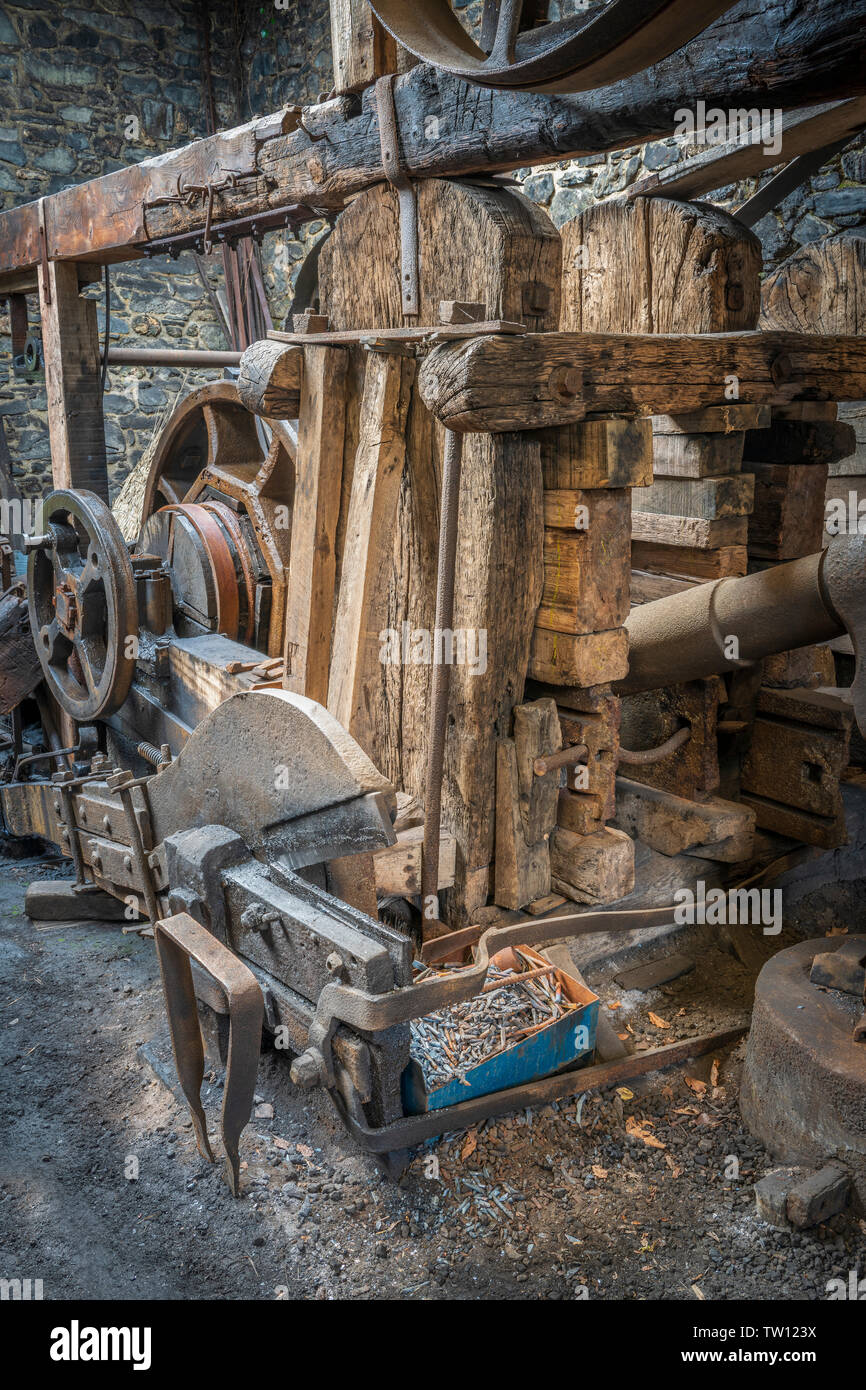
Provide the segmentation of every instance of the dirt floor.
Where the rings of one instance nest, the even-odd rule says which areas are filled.
[[[284,1056],[262,1059],[258,1112],[241,1140],[243,1197],[232,1201],[220,1170],[199,1159],[184,1108],[139,1052],[161,1028],[162,1006],[153,943],[114,926],[34,924],[23,913],[24,890],[33,877],[67,876],[68,866],[3,860],[0,874],[0,1277],[42,1278],[45,1298],[464,1299],[824,1299],[828,1280],[866,1269],[866,1221],[847,1214],[804,1234],[776,1230],[756,1215],[752,1184],[774,1165],[740,1123],[737,1101],[738,1050],[619,1089],[520,1114],[426,1146],[399,1182],[388,1181],[349,1141],[326,1100],[299,1091],[287,1080]],[[612,1007],[617,1029],[639,1047],[746,1021],[755,976],[709,933],[687,928],[676,944],[695,958],[695,971],[651,993],[625,992],[613,983],[614,966],[589,972],[589,982]],[[210,1072],[205,1101],[213,1133],[221,1095],[219,1078]]]

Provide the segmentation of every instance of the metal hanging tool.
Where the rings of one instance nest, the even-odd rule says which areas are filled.
[[[403,315],[411,317],[419,315],[419,262],[417,193],[401,162],[393,88],[394,74],[387,74],[377,80],[375,90],[382,161],[385,177],[398,194],[401,244],[401,298]]]
[[[229,1026],[228,1055],[220,1126],[229,1185],[234,1196],[239,1196],[239,1138],[251,1115],[258,1069],[264,1011],[263,993],[252,971],[224,944],[186,912],[153,923],[174,1059],[181,1087],[188,1103],[200,1154],[214,1163],[200,1091],[204,1073],[204,1046],[199,1023],[191,964],[193,960],[207,972],[223,990],[228,1004]]]

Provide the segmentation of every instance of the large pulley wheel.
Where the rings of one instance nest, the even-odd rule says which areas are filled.
[[[85,721],[114,712],[127,698],[134,673],[138,617],[135,582],[130,557],[118,526],[106,504],[90,491],[63,490],[52,493],[43,504],[43,544],[31,552],[28,563],[28,604],[31,627],[45,682],[62,707],[76,720]]]
[[[733,5],[729,0],[611,0],[601,8],[545,24],[548,3],[538,0],[486,0],[479,44],[475,42],[446,0],[369,0],[372,9],[386,29],[411,53],[461,79],[486,86],[547,92],[578,92],[615,82],[653,65],[688,42]]]

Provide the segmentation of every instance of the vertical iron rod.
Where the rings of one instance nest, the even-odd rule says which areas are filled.
[[[434,926],[440,922],[438,891],[442,785],[451,665],[437,658],[437,632],[439,636],[438,655],[444,655],[443,631],[453,629],[456,557],[463,436],[446,429],[443,471],[439,537],[435,623],[432,648],[432,670],[425,797],[425,814],[422,859],[422,906],[424,938],[438,934]]]

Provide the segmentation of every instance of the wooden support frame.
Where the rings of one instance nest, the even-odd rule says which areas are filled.
[[[565,97],[477,89],[421,63],[396,81],[394,95],[403,159],[408,173],[427,178],[513,168],[623,147],[673,133],[676,110],[693,106],[698,91],[722,108],[797,108],[866,94],[866,0],[812,0],[807,13],[792,20],[786,0],[768,0],[759,13],[744,18],[737,8],[661,63],[616,86]],[[174,201],[169,194],[178,184],[202,183],[219,168],[240,173],[236,187],[221,188],[214,198],[213,224],[283,206],[305,204],[314,209],[343,207],[348,197],[382,180],[381,154],[371,92],[366,91],[360,113],[353,96],[308,109],[301,129],[297,111],[286,110],[163,156],[54,194],[46,200],[52,231],[48,252],[53,258],[103,262],[137,258],[150,240],[205,227],[208,199]],[[0,276],[39,264],[38,204],[31,203],[0,215]],[[318,122],[333,138],[312,140],[309,131]],[[435,118],[436,138],[431,138],[429,118]]]
[[[108,502],[108,480],[103,411],[100,350],[95,301],[80,298],[79,267],[73,262],[46,262],[38,272],[53,480],[55,488],[88,489]]]

